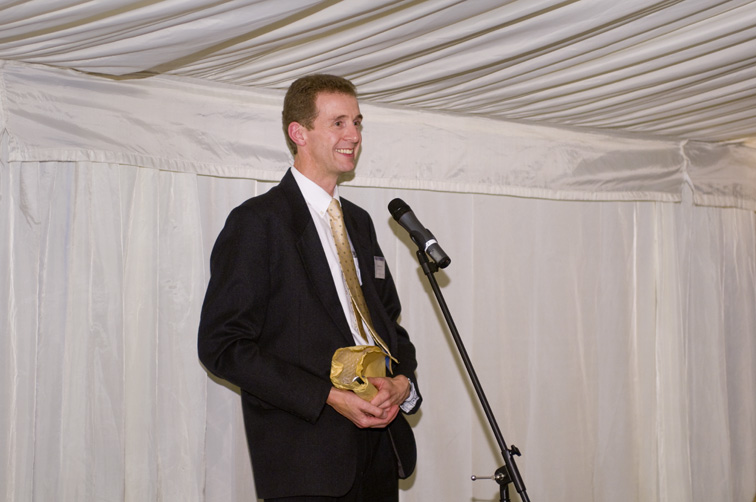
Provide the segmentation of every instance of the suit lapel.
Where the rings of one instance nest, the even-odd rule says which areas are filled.
[[[350,345],[354,342],[334,285],[333,280],[323,248],[308,207],[291,173],[287,172],[279,185],[288,200],[292,213],[293,230],[298,235],[297,248],[311,284],[319,300],[338,328],[340,333]]]

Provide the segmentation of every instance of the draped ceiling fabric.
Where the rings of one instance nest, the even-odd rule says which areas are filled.
[[[425,109],[593,128],[614,129],[712,141],[748,140],[754,136],[756,112],[756,53],[752,43],[756,35],[756,2],[749,0],[637,0],[632,2],[528,0],[340,1],[320,0],[209,1],[205,0],[84,2],[72,0],[7,2],[0,12],[0,59],[34,62],[111,75],[131,75],[149,72],[197,77],[213,81],[282,90],[298,75],[325,70],[352,78],[366,101]]]
[[[524,453],[517,460],[532,501],[753,501],[756,489],[756,84],[756,1],[632,1],[382,1],[378,0],[146,1],[0,1],[0,466],[0,499],[18,501],[246,501],[255,499],[237,390],[207,375],[196,358],[196,325],[207,279],[209,251],[231,208],[274,185],[290,163],[279,121],[283,91],[296,76],[326,71],[352,78],[361,94],[365,141],[355,176],[344,181],[343,194],[370,211],[404,304],[403,321],[418,347],[419,377],[426,402],[414,421],[419,447],[418,473],[401,485],[402,502],[499,500],[493,481],[470,481],[470,474],[490,475],[502,462],[418,265],[410,239],[385,211],[394,196],[408,202],[453,258],[438,278],[506,438]]]

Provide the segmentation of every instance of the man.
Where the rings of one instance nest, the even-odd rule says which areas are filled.
[[[339,196],[337,181],[342,174],[353,172],[361,143],[361,115],[354,86],[348,80],[328,75],[312,75],[293,82],[284,100],[283,127],[295,161],[278,186],[232,210],[211,255],[211,277],[202,311],[198,342],[200,359],[209,371],[240,387],[246,431],[258,496],[270,501],[398,501],[398,476],[407,477],[414,467],[415,445],[411,430],[399,410],[413,414],[422,402],[414,382],[415,350],[406,332],[396,323],[401,307],[368,213]],[[351,391],[335,388],[330,381],[331,360],[337,348],[382,343],[396,362],[387,376],[369,379],[378,391],[369,402]],[[338,203],[354,256],[341,262],[332,228],[334,198]],[[350,261],[361,285],[354,292],[347,283]],[[352,298],[364,296],[363,309]]]

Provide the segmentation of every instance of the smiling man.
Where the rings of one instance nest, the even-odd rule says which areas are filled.
[[[398,477],[408,477],[415,467],[415,445],[412,432],[401,413],[414,413],[422,402],[415,383],[415,350],[405,330],[396,322],[401,311],[398,296],[378,243],[372,221],[365,211],[339,196],[338,177],[354,170],[362,139],[362,119],[355,88],[348,80],[330,75],[312,75],[293,82],[284,100],[283,128],[295,161],[278,186],[232,210],[211,255],[211,277],[203,306],[198,341],[200,359],[209,371],[240,387],[246,430],[258,496],[270,501],[398,501]],[[388,376],[368,378],[375,394],[368,398],[330,383],[332,360],[338,348],[374,346],[385,354]]]

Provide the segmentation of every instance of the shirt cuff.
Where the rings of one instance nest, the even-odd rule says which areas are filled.
[[[408,398],[400,405],[400,408],[403,412],[408,413],[413,410],[416,405],[418,401],[419,397],[412,379],[408,378],[410,386],[410,394]]]

